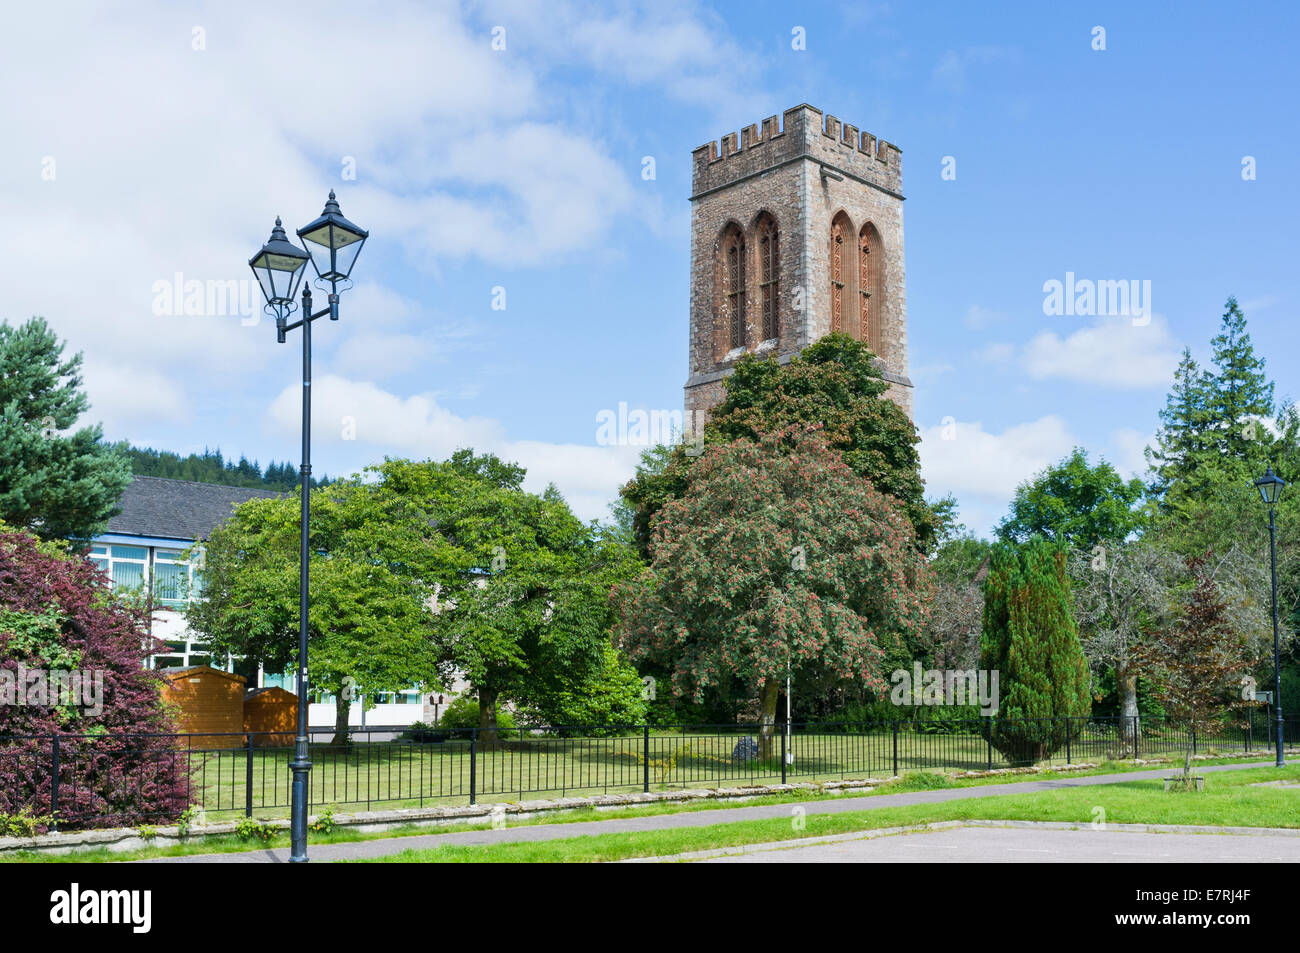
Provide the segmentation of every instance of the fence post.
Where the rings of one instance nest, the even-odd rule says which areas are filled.
[[[59,736],[55,733],[52,737],[52,769],[51,792],[51,809],[52,821],[50,827],[50,831],[58,831],[58,818],[60,775],[60,749]]]
[[[254,775],[253,766],[253,733],[249,732],[246,736],[246,764],[245,779],[246,783],[245,806],[245,816],[251,818],[253,811],[253,779]]]
[[[471,737],[470,760],[470,805],[476,804],[476,765],[477,743],[477,727],[473,727]]]
[[[987,770],[993,771],[993,764],[992,745],[991,741],[993,730],[993,716],[985,716],[986,722],[986,738],[987,760]]]
[[[1071,764],[1071,717],[1066,715],[1066,743],[1067,765]]]
[[[787,733],[784,729],[781,733],[781,782],[783,786],[787,783]]]
[[[649,793],[650,789],[650,727],[647,722],[643,727],[643,793]]]
[[[1193,757],[1197,755],[1197,740],[1195,727],[1194,724],[1191,728],[1191,744]]]
[[[898,742],[899,724],[897,720],[893,724],[893,776],[897,777],[899,775],[898,758]]]

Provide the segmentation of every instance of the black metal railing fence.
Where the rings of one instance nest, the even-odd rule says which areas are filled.
[[[897,776],[912,771],[986,770],[1034,763],[1063,764],[1179,755],[1190,748],[1196,753],[1271,751],[1275,727],[1260,713],[1194,736],[1184,728],[1151,718],[1006,719],[997,717],[943,722],[877,722],[747,725],[516,728],[497,735],[381,726],[350,730],[347,744],[335,744],[332,730],[312,730],[310,795],[313,812],[335,804],[353,810],[565,795],[658,790],[687,787],[732,787],[794,781]],[[36,817],[39,828],[127,826],[174,821],[187,811],[234,818],[288,813],[293,736],[280,733],[0,736],[0,814]],[[1285,738],[1300,738],[1300,719],[1286,719]]]

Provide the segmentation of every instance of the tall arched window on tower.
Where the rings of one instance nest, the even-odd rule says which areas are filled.
[[[878,354],[880,353],[883,319],[883,299],[881,293],[881,278],[884,259],[879,234],[872,223],[868,222],[863,226],[859,235],[859,331],[858,338]]]
[[[745,266],[745,244],[743,235],[739,227],[733,223],[724,230],[721,243],[722,304],[726,320],[728,348],[744,347],[746,335],[745,290],[746,285]]]
[[[850,305],[850,292],[849,283],[854,270],[853,255],[854,247],[852,226],[846,214],[841,212],[833,219],[831,227],[830,267],[831,289],[831,314],[830,329],[832,333],[846,331],[848,327],[848,309]]]
[[[779,286],[778,232],[775,221],[770,214],[764,212],[758,218],[756,227],[759,261],[760,313],[762,341],[773,340],[779,338],[779,321],[778,316]]]

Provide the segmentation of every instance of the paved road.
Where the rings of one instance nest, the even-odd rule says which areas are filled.
[[[1221,834],[1078,829],[962,827],[944,830],[912,832],[868,839],[860,838],[793,846],[787,844],[751,845],[742,853],[699,857],[701,863],[1133,863],[1300,862],[1300,837],[1279,833]],[[677,859],[697,859],[688,855]]]
[[[770,805],[726,808],[671,814],[620,818],[598,821],[513,827],[501,829],[422,835],[335,844],[308,845],[309,857],[316,861],[350,860],[387,856],[411,849],[423,849],[444,845],[466,845],[547,840],[608,833],[706,826],[737,821],[767,818],[790,818],[790,803]],[[1166,766],[1154,770],[1059,779],[1028,781],[806,802],[802,804],[808,814],[827,814],[985,797],[1162,778],[1172,770]],[[259,851],[156,858],[139,863],[287,863],[288,848]],[[1200,773],[1237,770],[1265,766],[1271,762],[1198,767]]]

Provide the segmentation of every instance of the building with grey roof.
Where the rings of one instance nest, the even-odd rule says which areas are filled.
[[[149,659],[150,668],[170,670],[205,665],[244,676],[250,688],[282,687],[296,693],[295,674],[270,672],[236,659],[212,656],[209,646],[186,624],[185,611],[191,601],[202,598],[202,578],[195,565],[201,545],[218,525],[231,517],[236,507],[253,499],[274,498],[284,495],[275,491],[135,475],[118,502],[120,512],[110,519],[106,532],[92,540],[89,558],[107,574],[114,589],[148,592],[151,600],[151,631],[167,648]],[[439,695],[424,697],[418,685],[403,692],[382,692],[363,703],[359,697],[350,716],[354,725],[406,725],[418,720],[437,719]],[[308,705],[311,726],[334,726],[333,696],[321,696]]]
[[[205,645],[196,641],[185,623],[184,611],[190,601],[201,596],[201,581],[187,552],[194,544],[206,541],[215,527],[232,515],[236,506],[255,498],[276,498],[280,493],[262,489],[246,488],[136,475],[124,491],[118,503],[119,513],[110,519],[106,532],[92,540],[89,558],[105,571],[115,589],[148,591],[153,601],[152,633],[167,644],[167,652],[152,656],[151,667],[170,668],[209,664],[231,670],[228,660],[212,661]]]

